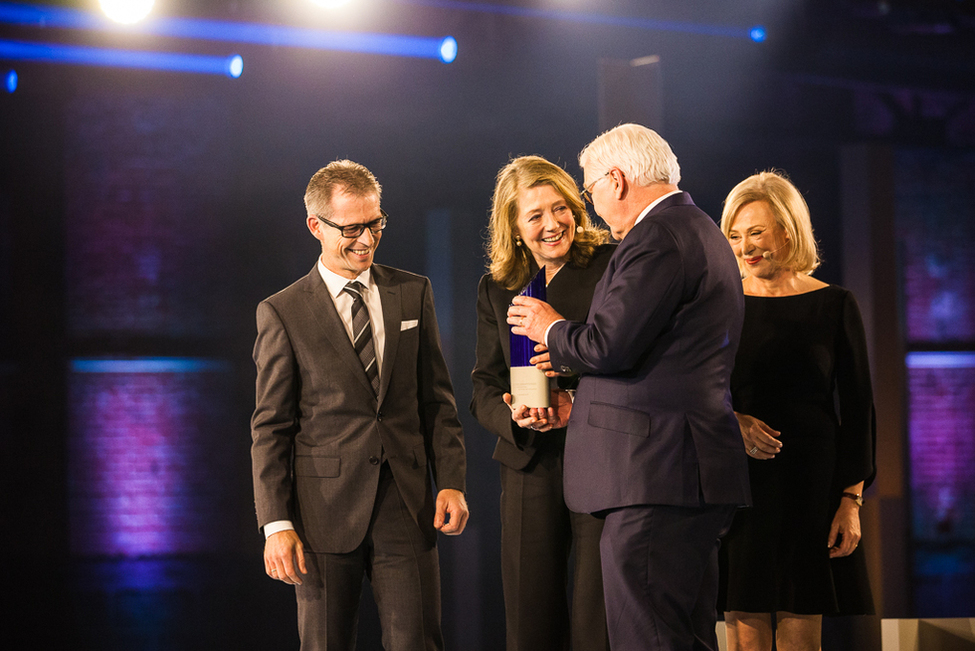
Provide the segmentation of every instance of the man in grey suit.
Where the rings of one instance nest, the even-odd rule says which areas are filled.
[[[730,397],[730,379],[743,319],[743,295],[738,268],[730,247],[714,222],[677,188],[681,172],[670,146],[652,130],[629,123],[604,133],[580,153],[585,192],[620,243],[596,288],[586,323],[564,321],[550,306],[535,299],[516,297],[508,319],[514,330],[548,346],[540,365],[582,373],[568,425],[564,470],[565,500],[570,509],[606,517],[600,545],[610,646],[615,651],[635,650],[686,651],[718,648],[715,634],[718,538],[727,530],[736,507],[750,501],[746,459]],[[538,411],[536,428],[544,429],[567,416]]]
[[[354,650],[359,602],[364,575],[371,581],[379,612],[384,646],[388,650],[443,649],[440,619],[440,580],[435,531],[459,535],[467,523],[465,446],[446,365],[441,351],[431,286],[427,278],[372,263],[388,217],[380,207],[381,187],[368,169],[349,160],[333,162],[313,175],[305,195],[308,229],[322,245],[321,257],[308,275],[259,304],[254,359],[257,367],[256,406],[252,419],[252,462],[258,523],[265,535],[265,570],[270,577],[296,586],[301,649]],[[431,475],[438,491],[434,498]]]

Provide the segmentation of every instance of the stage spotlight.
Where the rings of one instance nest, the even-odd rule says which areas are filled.
[[[766,38],[767,35],[764,26],[758,25],[751,28],[749,32],[749,35],[752,40],[756,42],[763,42]]]
[[[133,24],[145,18],[150,12],[154,4],[154,0],[99,0],[99,3],[104,13],[112,20],[124,24]]]
[[[228,61],[228,72],[231,77],[238,78],[242,74],[243,68],[243,58],[239,55],[233,55]]]
[[[438,59],[446,63],[453,61],[457,53],[457,44],[453,38],[343,32],[254,23],[218,21],[202,19],[159,17],[133,28],[141,33],[169,37],[304,48]],[[105,20],[92,13],[65,8],[24,5],[0,2],[0,22],[19,25],[76,29],[105,29]],[[6,45],[0,40],[0,48]]]
[[[442,41],[439,48],[439,53],[441,61],[448,64],[454,61],[457,55],[458,49],[457,41],[451,36],[447,36]]]
[[[350,0],[311,0],[312,3],[321,7],[328,9],[334,9],[348,4]]]
[[[18,76],[16,70],[9,70],[5,76],[4,82],[4,86],[8,93],[12,93],[16,91],[18,84]]]

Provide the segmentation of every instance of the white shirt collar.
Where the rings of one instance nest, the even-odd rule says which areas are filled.
[[[670,196],[683,192],[679,189],[670,192],[656,199],[643,210],[634,223],[634,226],[642,221],[646,215],[662,201]]]
[[[317,265],[318,270],[329,291],[334,300],[340,295],[345,287],[351,280],[337,274],[326,268],[319,257]],[[367,289],[371,289],[373,285],[371,277],[371,267],[358,275],[355,279],[362,284]]]

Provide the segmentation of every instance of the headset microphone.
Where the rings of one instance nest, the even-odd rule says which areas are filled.
[[[776,249],[771,251],[767,251],[762,254],[762,257],[767,260],[771,260],[773,254],[788,245],[788,240],[785,243]]]

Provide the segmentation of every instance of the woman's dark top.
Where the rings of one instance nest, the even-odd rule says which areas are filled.
[[[516,470],[522,470],[530,463],[540,445],[564,445],[564,429],[541,434],[536,442],[535,432],[520,428],[512,421],[510,408],[502,401],[503,394],[510,391],[510,338],[506,315],[512,299],[520,290],[509,290],[501,287],[487,274],[482,277],[478,287],[476,361],[472,374],[473,395],[470,407],[473,414],[484,427],[499,437],[492,458]],[[586,321],[594,290],[616,248],[615,243],[598,246],[587,267],[579,267],[569,262],[562,267],[547,286],[547,302],[560,314],[570,321]],[[539,270],[533,259],[531,265],[531,278]]]
[[[739,511],[722,547],[722,593],[718,606],[723,610],[762,613],[784,611],[799,614],[871,614],[873,607],[861,546],[848,557],[829,560],[827,544],[829,530],[844,489],[864,480],[868,485],[874,476],[874,427],[872,394],[864,330],[856,302],[850,291],[833,285],[804,294],[779,297],[745,296],[745,320],[732,381],[734,411],[758,418],[781,433],[782,450],[771,460],[748,459],[754,506]]]

